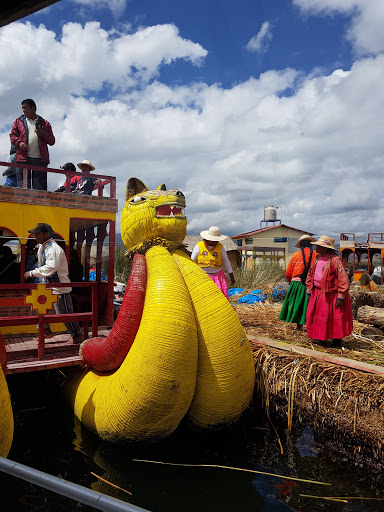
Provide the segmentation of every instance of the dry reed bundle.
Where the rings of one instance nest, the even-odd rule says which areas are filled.
[[[355,320],[353,332],[350,336],[344,338],[342,351],[329,347],[326,348],[319,346],[312,345],[311,341],[308,337],[305,330],[301,331],[297,331],[296,324],[287,323],[278,319],[281,308],[281,304],[256,304],[252,305],[248,304],[234,305],[233,306],[245,330],[246,334],[256,337],[260,336],[301,346],[340,355],[358,361],[384,366],[384,342],[376,342],[365,337],[362,331],[368,326]]]
[[[321,436],[324,446],[334,451],[341,452],[358,462],[364,457],[364,463],[370,462],[384,466],[384,433],[382,426],[384,418],[384,379],[378,376],[366,374],[301,355],[284,352],[251,342],[256,368],[256,380],[261,399],[268,415],[286,418],[288,431],[301,424],[310,424],[317,436]]]

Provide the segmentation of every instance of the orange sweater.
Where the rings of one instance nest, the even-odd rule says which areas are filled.
[[[301,249],[294,253],[290,261],[286,270],[286,278],[289,284],[294,277],[299,277],[302,273],[304,269],[304,266]],[[306,261],[307,262],[309,258],[310,252],[310,248],[306,247],[304,250]],[[312,254],[311,265],[314,261],[318,253],[314,250]]]

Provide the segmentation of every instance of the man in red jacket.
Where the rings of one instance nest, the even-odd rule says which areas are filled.
[[[36,114],[36,105],[33,99],[26,99],[21,102],[23,114],[14,121],[10,135],[11,142],[16,148],[16,163],[27,164],[34,166],[48,167],[49,162],[49,154],[47,144],[51,146],[55,144],[55,140],[50,123],[40,116]],[[47,190],[47,173],[43,171],[32,171],[32,188],[31,185],[31,170],[28,170],[28,175],[27,188],[31,188],[41,190]],[[17,170],[17,187],[23,187],[23,167]]]

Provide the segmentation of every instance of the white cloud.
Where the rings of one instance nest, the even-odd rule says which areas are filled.
[[[99,9],[103,8],[110,9],[116,18],[119,18],[124,12],[127,4],[127,0],[72,0],[73,2],[89,8],[95,9]]]
[[[384,51],[384,4],[383,0],[368,0],[364,1],[360,0],[292,0],[295,5],[299,7],[302,11],[311,14],[317,14],[321,13],[329,15],[335,12],[352,16],[351,23],[346,33],[346,37],[352,44],[358,55],[373,54],[377,54]]]
[[[20,101],[29,96],[36,100],[39,113],[51,121],[57,142],[51,149],[51,166],[56,168],[68,161],[76,163],[85,158],[90,159],[101,174],[116,175],[120,212],[122,208],[126,180],[135,175],[153,189],[163,182],[170,188],[179,187],[186,195],[189,232],[195,234],[212,225],[219,225],[223,232],[230,234],[256,229],[263,217],[263,206],[269,204],[282,207],[284,223],[320,234],[338,235],[342,231],[382,231],[380,213],[384,208],[383,194],[380,186],[384,164],[382,145],[384,110],[384,55],[359,60],[348,70],[339,69],[328,75],[304,76],[293,69],[271,70],[226,89],[217,84],[195,83],[172,87],[161,82],[161,68],[178,58],[199,66],[207,53],[199,44],[182,38],[173,24],[143,28],[132,34],[109,34],[96,23],[64,25],[61,37],[41,26],[17,23],[0,30],[0,98],[2,105],[0,128],[0,151],[5,160],[8,153],[10,124],[20,112]],[[115,92],[108,99],[99,93],[107,86]],[[18,62],[17,73],[9,73],[13,62]],[[293,95],[284,96],[286,89],[295,91]],[[56,189],[59,178],[49,186]],[[94,96],[81,94],[91,89]]]
[[[271,24],[266,20],[262,25],[258,33],[249,40],[246,46],[246,49],[252,52],[264,53],[268,50],[270,42],[272,39]]]

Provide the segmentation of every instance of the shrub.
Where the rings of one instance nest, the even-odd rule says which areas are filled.
[[[248,289],[258,288],[262,288],[267,285],[276,283],[285,279],[285,270],[278,261],[270,259],[266,259],[261,262],[256,264],[253,270],[245,269],[235,269],[234,274],[236,281],[236,287]]]

